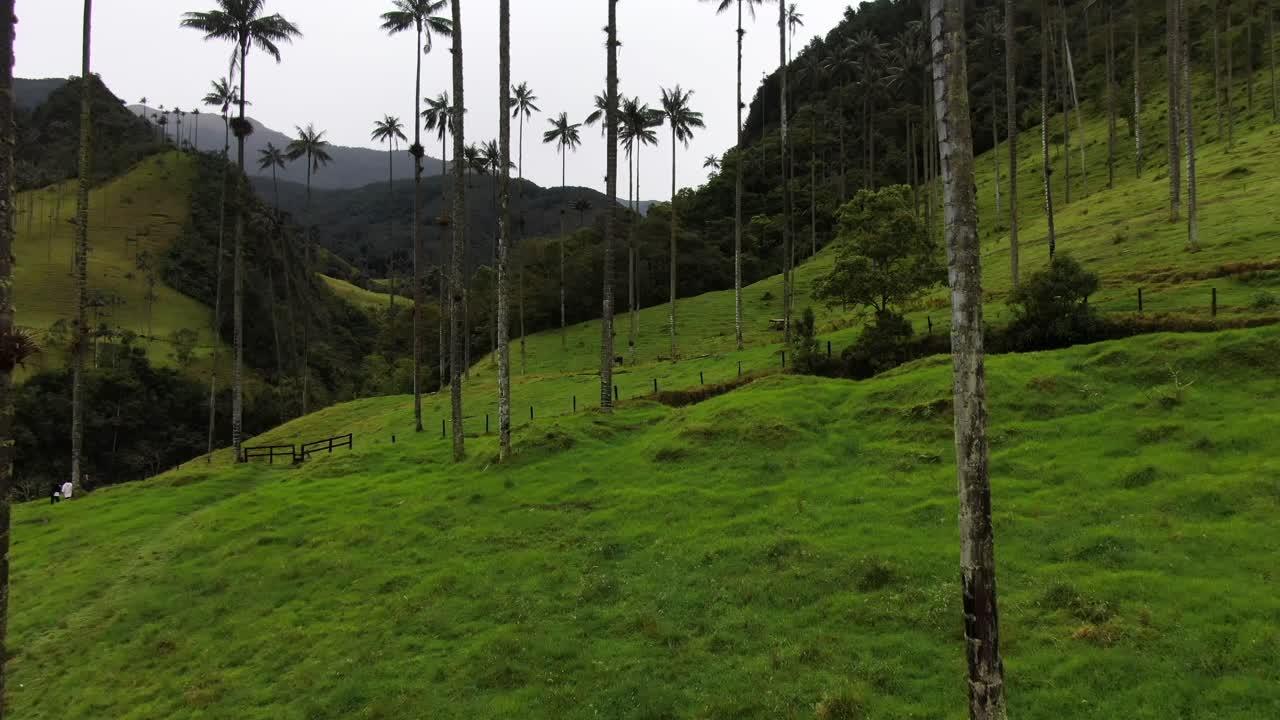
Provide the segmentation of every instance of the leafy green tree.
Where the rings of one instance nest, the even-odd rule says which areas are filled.
[[[230,126],[237,138],[239,170],[243,173],[245,166],[245,139],[253,130],[252,124],[245,118],[247,59],[250,48],[256,46],[280,63],[282,57],[278,46],[302,35],[299,28],[279,14],[265,15],[265,0],[217,0],[216,10],[185,13],[180,26],[203,32],[206,40],[232,41],[236,46],[234,67],[239,69],[238,116]],[[243,252],[244,220],[243,203],[238,203],[233,244],[234,360],[232,378],[232,441],[237,461],[241,461],[241,447],[243,420],[243,396],[242,373],[244,351],[243,290]]]
[[[1011,294],[1008,302],[1014,317],[1007,330],[1012,346],[1018,350],[1044,350],[1089,341],[1093,336],[1098,319],[1087,299],[1099,289],[1100,283],[1097,275],[1085,269],[1070,256],[1059,254],[1044,268],[1031,275]]]
[[[424,149],[421,143],[421,124],[415,120],[421,115],[421,98],[422,56],[432,51],[434,35],[449,37],[453,31],[453,21],[438,14],[446,5],[446,0],[394,0],[392,10],[382,14],[382,29],[393,35],[412,30],[416,33],[415,52],[416,67],[414,93],[415,113],[414,141],[409,150],[414,159],[415,184],[412,229],[411,233],[414,256],[414,411],[416,432],[423,432],[421,406],[420,367],[422,323],[418,322],[425,304],[422,274],[425,267],[425,258],[420,230],[421,180],[423,172]]]
[[[562,112],[558,117],[548,120],[552,128],[544,132],[543,139],[544,144],[555,143],[562,160],[562,191],[567,187],[567,155],[569,151],[577,149],[581,144],[579,129],[582,123],[569,123],[567,112]],[[567,346],[567,325],[565,305],[564,250],[565,235],[564,226],[564,207],[560,211],[561,220],[560,241],[560,310],[562,347]]]
[[[816,281],[814,296],[830,304],[861,306],[879,313],[893,312],[927,292],[946,278],[940,249],[918,217],[912,212],[909,190],[906,186],[890,186],[877,190],[861,190],[840,210],[836,260],[832,272]]]
[[[189,368],[193,360],[199,337],[197,332],[189,328],[181,328],[172,332],[169,339],[172,349],[171,353],[172,357],[183,370]]]
[[[680,144],[687,148],[693,136],[694,130],[705,128],[702,113],[692,110],[690,103],[693,91],[685,91],[678,85],[672,89],[662,88],[661,117],[670,129],[672,142],[671,225],[669,280],[670,303],[669,326],[671,358],[673,362],[678,359],[677,330],[677,313],[678,217],[676,207],[676,178],[677,151]]]

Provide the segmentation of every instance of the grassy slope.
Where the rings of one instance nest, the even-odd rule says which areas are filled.
[[[209,325],[209,308],[158,281],[151,319],[148,324],[145,278],[136,266],[136,253],[150,250],[157,274],[168,245],[181,233],[188,214],[188,195],[195,168],[175,152],[147,159],[125,175],[93,190],[90,195],[90,235],[89,280],[91,289],[111,291],[122,297],[126,303],[101,320],[113,327],[123,327],[158,341],[146,344],[155,360],[170,363],[167,338],[175,329],[190,328],[200,332],[199,346],[207,351],[213,341]],[[75,286],[71,268],[74,245],[75,183],[35,191],[35,209],[28,232],[27,204],[30,193],[20,193],[18,204],[24,213],[17,218],[16,269],[16,296],[19,324],[43,332],[59,319],[71,320],[75,311]],[[57,192],[62,191],[61,214],[50,222],[57,208]],[[140,238],[136,245],[125,243],[130,235]]]
[[[865,383],[778,376],[685,410],[631,401],[610,421],[587,412],[518,428],[519,459],[507,468],[492,465],[493,438],[472,439],[472,460],[453,467],[438,436],[402,434],[394,448],[374,431],[379,423],[403,425],[404,399],[378,399],[331,408],[280,430],[311,437],[355,427],[358,448],[296,469],[192,465],[154,481],[108,490],[67,506],[28,505],[17,509],[14,553],[13,708],[22,717],[200,718],[605,717],[809,717],[824,694],[849,692],[877,718],[963,716],[947,363],[940,357]],[[1280,416],[1274,377],[1280,330],[1270,328],[1195,336],[1157,335],[1049,354],[998,357],[991,362],[993,464],[1006,652],[1014,707],[1019,717],[1254,718],[1280,713],[1280,609],[1274,572],[1280,467],[1266,439]],[[1178,397],[1164,363],[1171,356],[1189,388]]]
[[[366,310],[384,310],[389,307],[390,295],[361,288],[347,281],[321,274],[320,278],[334,294],[356,307]],[[411,303],[411,301],[403,298],[398,298],[398,302]]]

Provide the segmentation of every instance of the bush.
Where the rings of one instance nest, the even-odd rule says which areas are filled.
[[[919,355],[922,351],[913,341],[914,331],[910,323],[903,316],[888,312],[878,312],[874,322],[866,327],[856,342],[842,353],[843,369],[846,375],[857,378],[866,378],[895,367]]]
[[[1009,350],[1024,351],[1059,348],[1096,339],[1098,320],[1095,312],[1088,304],[1088,296],[1097,291],[1099,284],[1097,275],[1086,270],[1070,257],[1058,255],[1050,266],[1031,275],[1012,294],[1009,303],[1015,317],[1007,328],[1005,339]]]
[[[1263,291],[1255,295],[1251,304],[1252,308],[1256,310],[1265,310],[1275,308],[1280,302],[1273,293]]]

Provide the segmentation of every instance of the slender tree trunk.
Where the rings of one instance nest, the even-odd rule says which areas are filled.
[[[1186,149],[1187,218],[1188,230],[1187,244],[1190,251],[1198,252],[1200,248],[1199,239],[1196,164],[1194,102],[1190,63],[1190,23],[1185,11],[1185,0],[1177,0],[1176,8],[1179,17],[1181,76],[1184,101],[1183,105],[1185,121]]]
[[[498,183],[500,200],[499,219],[500,224],[497,245],[497,333],[500,461],[505,461],[511,454],[511,396],[509,343],[508,246],[511,229],[510,200],[510,116],[507,110],[510,104],[510,0],[500,0],[499,21],[499,124],[500,172]]]
[[[1080,155],[1081,197],[1088,197],[1088,188],[1086,150],[1087,141],[1083,130],[1083,117],[1081,112],[1073,58],[1069,43],[1069,32],[1064,0],[1059,0],[1059,7],[1062,14],[1063,32],[1063,47],[1066,78],[1069,82],[1068,89],[1075,115]]]
[[[1136,177],[1141,178],[1143,167],[1143,148],[1142,143],[1141,120],[1140,49],[1139,14],[1135,9],[1133,16],[1134,21],[1133,54],[1133,128],[1135,148],[1135,165]],[[1228,85],[1228,98],[1230,93]]]
[[[1008,136],[1009,168],[1010,267],[1013,288],[1017,288],[1020,284],[1018,228],[1018,193],[1017,189],[1018,155],[1017,92],[1015,66],[1015,53],[1018,48],[1015,37],[1016,18],[1013,0],[1004,0],[1005,77],[1006,93],[1006,132]]]
[[[1181,194],[1181,148],[1179,114],[1178,109],[1181,103],[1178,78],[1180,74],[1180,63],[1179,36],[1177,12],[1177,0],[1166,0],[1167,16],[1166,26],[1167,58],[1167,89],[1168,161],[1170,212],[1170,222],[1177,222],[1180,216]]]
[[[838,126],[840,173],[838,185],[842,206],[847,200],[847,151],[845,137],[845,128],[846,122],[845,113],[844,90],[843,85],[837,94],[840,101],[838,116]]]
[[[605,215],[604,238],[600,387],[601,411],[611,413],[613,409],[613,396],[612,385],[614,358],[613,320],[614,292],[613,285],[614,263],[614,234],[616,226],[616,214],[613,201],[617,196],[617,165],[618,131],[617,115],[618,101],[618,65],[617,61],[618,31],[616,8],[617,0],[608,0],[606,111],[605,115],[607,148],[606,159],[606,197],[609,203]]]
[[[781,121],[781,160],[783,181],[784,259],[784,340],[788,345],[791,339],[792,285],[792,272],[791,263],[793,239],[791,221],[792,195],[791,181],[788,164],[789,131],[788,106],[788,71],[786,59],[786,13],[785,0],[779,0],[780,57],[781,89],[780,95]]]
[[[810,166],[810,213],[811,257],[816,255],[817,251],[816,228],[816,191],[817,187],[816,178],[816,148],[817,144],[816,133],[816,112],[811,118],[811,130],[810,147],[811,151]]]
[[[1072,178],[1071,169],[1071,148],[1070,121],[1071,117],[1065,85],[1066,85],[1065,54],[1059,57],[1057,39],[1053,34],[1053,27],[1051,23],[1050,28],[1054,57],[1053,62],[1053,72],[1063,123],[1063,149],[1062,153],[1064,182],[1064,195],[1063,200],[1066,205],[1071,203]],[[1065,26],[1062,33],[1065,37]],[[1065,25],[1065,15],[1063,19]]]
[[[233,264],[233,334],[234,358],[232,372],[232,442],[237,463],[243,462],[241,447],[242,443],[243,396],[242,376],[244,331],[243,318],[243,261],[244,203],[239,201],[236,205],[236,216],[233,240],[234,251]],[[245,161],[245,135],[243,130],[245,122],[247,45],[241,44],[239,48],[240,56],[240,69],[239,120],[237,134],[238,169],[237,192],[243,192],[239,186],[240,176],[244,175]]]
[[[389,205],[394,207],[394,152],[392,139],[388,136],[388,152],[389,180],[388,189]],[[389,305],[390,311],[394,312],[397,287],[395,281],[394,254],[388,258],[388,270],[390,290],[389,297]],[[389,247],[394,248],[395,244],[394,237],[394,215],[388,215],[388,233]]]
[[[916,139],[916,128],[909,114],[906,121],[906,135],[905,142],[908,154],[908,180],[912,190],[914,215],[919,218],[921,214],[919,176]]]
[[[83,8],[80,128],[74,262],[76,285],[76,315],[73,363],[73,391],[71,437],[71,482],[76,485],[80,484],[83,438],[84,392],[83,388],[86,353],[88,349],[89,335],[86,313],[88,302],[88,234],[92,128],[91,121],[91,102],[93,78],[91,71],[92,1],[85,0]],[[2,130],[6,134],[13,131],[10,123]],[[9,230],[9,223],[5,221],[5,233]]]
[[[669,324],[671,361],[675,363],[678,359],[677,334],[677,244],[678,221],[676,205],[676,169],[677,141],[675,128],[673,122],[672,133],[672,171],[671,194],[671,228],[669,266],[669,293],[670,301]]]
[[[562,206],[559,213],[560,221],[559,254],[559,286],[561,339],[562,349],[567,348],[567,322],[565,276],[565,210]],[[568,148],[562,140],[561,146],[562,164],[562,183],[561,204],[565,199],[565,191],[567,184],[567,156]]]
[[[1228,1],[1225,5],[1227,46],[1226,51],[1226,70],[1227,74],[1225,91],[1226,95],[1228,152],[1234,149],[1233,69],[1234,65],[1233,40],[1232,3]]]
[[[1245,0],[1246,18],[1245,28],[1246,32],[1246,72],[1247,110],[1251,115],[1254,108],[1254,94],[1253,21],[1255,14],[1253,0]]]
[[[639,278],[638,274],[639,262],[639,248],[638,240],[632,244],[631,256],[633,271],[633,281],[636,287],[635,293],[637,312],[632,313],[629,319],[632,337],[636,338],[636,344],[631,347],[632,364],[635,363],[638,350],[638,340],[640,328],[638,310],[642,303],[639,287]],[[636,177],[636,211],[638,215],[640,201],[641,175],[641,151],[644,145],[638,144],[635,153]]]
[[[221,310],[223,281],[224,237],[228,180],[230,139],[229,118],[224,111],[224,151],[222,157],[221,195],[219,209],[219,224],[217,254],[215,259],[216,271],[215,301],[211,327],[212,343],[208,413],[207,462],[211,463],[215,441],[216,419],[216,398],[217,376],[221,334]]]
[[[1110,190],[1114,186],[1116,141],[1116,119],[1114,90],[1115,86],[1115,57],[1113,0],[1108,0],[1107,9],[1107,31],[1105,53],[1106,92],[1105,99],[1107,107],[1108,138],[1107,143],[1107,159],[1108,179],[1107,186]]]
[[[303,292],[307,290],[313,276],[313,270],[311,262],[312,243],[311,232],[312,228],[311,207],[311,190],[312,154],[308,152],[305,159],[307,166],[305,214],[306,220],[304,225],[303,248]],[[309,380],[310,376],[309,353],[310,323],[311,315],[308,306],[304,303],[302,315],[303,346],[301,410],[303,416],[309,414]]]
[[[1042,0],[1041,11],[1042,21],[1041,42],[1041,118],[1042,176],[1044,201],[1047,223],[1047,237],[1050,263],[1052,263],[1056,250],[1056,240],[1054,224],[1054,209],[1052,187],[1052,168],[1050,160],[1048,129],[1049,112],[1048,114],[1049,98],[1048,90],[1050,79],[1050,25],[1048,0]]]
[[[452,433],[454,461],[461,461],[465,456],[461,374],[462,352],[461,348],[463,295],[462,261],[465,250],[466,215],[464,163],[458,161],[463,157],[465,132],[462,29],[460,0],[451,0],[453,26],[452,47],[453,121],[456,125],[453,135],[454,177],[454,193],[452,219],[451,296],[450,309],[452,329],[450,341]]]
[[[992,133],[992,153],[994,177],[995,210],[997,214],[1001,213],[1001,178],[999,154],[998,152],[1000,141],[998,129],[998,102],[996,86],[993,82],[991,95],[992,105],[991,127]]]
[[[1212,20],[1212,35],[1214,76],[1214,101],[1217,127],[1217,138],[1222,139],[1224,132],[1224,121],[1222,105],[1221,76],[1220,50],[1219,43],[1219,29],[1220,19],[1215,9]]]
[[[958,485],[962,591],[971,720],[1003,720],[1006,716],[1003,667],[999,644],[996,573],[988,456],[980,245],[978,237],[972,136],[970,127],[965,57],[964,8],[963,0],[931,0],[932,59],[937,90],[936,120],[944,188],[944,222],[947,239],[953,318],[951,334],[954,386],[954,429]]]
[[[421,228],[423,211],[422,184],[424,150],[421,141],[421,83],[423,50],[422,45],[423,22],[419,18],[416,24],[414,114],[414,144],[410,151],[414,161],[414,193],[411,238],[413,257],[413,283],[412,294],[414,305],[412,313],[413,323],[413,356],[412,361],[415,432],[423,432],[421,393],[422,372],[421,367],[425,301],[422,274],[425,263],[424,255],[425,251]]]
[[[743,156],[745,152],[745,143],[743,135],[742,97],[743,40],[745,33],[743,26],[743,0],[738,0],[737,52],[736,119],[735,135],[736,145],[735,161],[736,165],[735,192],[734,248],[735,326],[735,340],[737,350],[744,349],[742,286],[743,288],[742,260],[744,173]]]
[[[439,346],[439,369],[441,390],[449,385],[447,370],[450,363],[448,345],[452,329],[452,318],[451,291],[447,289],[451,280],[450,265],[450,256],[446,251],[447,247],[451,253],[451,248],[448,224],[444,219],[450,214],[450,210],[446,178],[448,171],[447,130],[442,130],[440,137],[442,142],[441,211],[441,220],[437,223],[440,230],[440,295],[439,299],[440,319],[438,324]]]
[[[1275,11],[1272,5],[1272,0],[1267,0],[1267,13],[1269,62],[1269,75],[1271,94],[1273,123],[1280,122],[1280,99],[1277,95],[1278,89],[1276,71],[1276,58],[1275,17]]]
[[[13,0],[1,0],[0,5],[0,338],[10,338],[14,332],[15,316],[13,297],[13,249],[16,233],[13,223],[17,200],[14,195],[14,151],[16,143],[13,115],[14,100],[13,75],[16,20]],[[14,409],[12,376],[15,358],[5,358],[0,363],[0,658],[9,658],[7,638],[9,596],[11,508],[14,450]],[[7,674],[4,665],[0,662],[0,720],[4,718]],[[29,238],[31,212],[27,220]]]
[[[628,354],[634,363],[636,348],[635,325],[636,304],[635,269],[635,229],[637,224],[635,219],[638,212],[637,195],[637,188],[635,182],[635,157],[638,153],[638,149],[634,146],[627,149],[628,175],[628,208],[629,212],[627,227],[628,242],[627,249],[628,336]]]
[[[519,273],[518,282],[519,304],[520,365],[522,376],[527,372],[526,338],[525,321],[525,298],[524,287],[525,261],[523,244],[525,239],[524,232],[524,226],[525,208],[523,200],[524,189],[523,176],[523,132],[525,115],[522,109],[519,113],[519,175],[520,231],[520,246],[518,255]]]

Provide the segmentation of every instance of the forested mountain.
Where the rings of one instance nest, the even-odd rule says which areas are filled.
[[[49,95],[62,86],[68,81],[64,78],[51,78],[35,79],[15,78],[13,87],[15,109],[22,111],[30,111],[45,102]]]
[[[223,121],[218,108],[200,108],[199,114],[184,109],[180,117],[181,127],[179,135],[179,117],[173,108],[160,109],[149,105],[131,104],[128,110],[147,119],[159,130],[159,118],[165,117],[164,132],[171,141],[178,140],[206,152],[222,152],[225,137]],[[335,189],[355,189],[368,184],[386,180],[388,169],[387,151],[368,148],[331,145],[326,149],[333,158],[334,170],[312,174],[312,188]],[[283,150],[294,137],[293,130],[282,131],[266,127],[253,118],[247,117],[254,129],[245,141],[246,173],[251,177],[271,177],[270,171],[259,168],[256,159],[268,144]],[[413,171],[412,160],[405,148],[401,148],[390,157],[397,177],[410,177]],[[280,180],[303,183],[306,178],[305,163],[293,162],[278,170]],[[423,159],[426,175],[439,175],[444,168],[440,160],[428,156]]]

